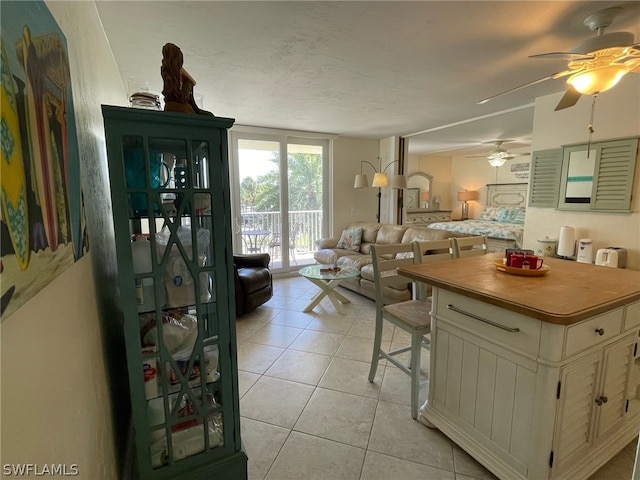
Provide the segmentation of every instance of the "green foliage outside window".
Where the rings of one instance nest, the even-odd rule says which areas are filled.
[[[289,188],[289,211],[316,210],[322,210],[322,159],[320,154],[292,153],[288,157],[289,176],[288,180]],[[280,211],[280,181],[279,166],[280,162],[279,155],[275,155],[272,159],[268,160],[273,163],[273,169],[263,175],[259,176],[255,180],[251,177],[246,177],[242,180],[240,185],[243,210],[253,207],[252,211],[265,212],[275,212]]]

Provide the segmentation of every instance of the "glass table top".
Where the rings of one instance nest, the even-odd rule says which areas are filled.
[[[310,265],[299,270],[300,275],[309,278],[324,280],[344,279],[357,277],[361,274],[358,269],[351,267],[341,267],[339,271],[322,271],[320,270],[334,268],[330,265]]]

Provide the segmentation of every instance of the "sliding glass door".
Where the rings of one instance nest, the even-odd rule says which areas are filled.
[[[271,269],[276,272],[294,270],[301,266],[314,263],[313,255],[316,240],[322,237],[323,227],[328,218],[325,214],[325,204],[328,164],[329,140],[232,132],[232,188],[235,235],[234,248],[235,253],[269,253],[271,257]]]

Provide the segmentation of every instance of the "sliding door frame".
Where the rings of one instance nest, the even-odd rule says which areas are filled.
[[[279,146],[280,160],[279,164],[280,186],[281,238],[282,267],[272,269],[275,274],[284,274],[295,271],[303,266],[291,265],[289,252],[289,226],[288,217],[289,209],[288,146],[291,144],[321,146],[322,150],[322,214],[321,237],[325,236],[329,231],[332,219],[330,199],[331,185],[332,153],[332,135],[293,131],[279,130],[255,127],[235,126],[230,131],[229,153],[230,165],[230,186],[233,233],[233,246],[234,252],[242,252],[242,236],[237,226],[242,220],[240,193],[239,162],[238,148],[239,140],[249,140],[277,142]]]

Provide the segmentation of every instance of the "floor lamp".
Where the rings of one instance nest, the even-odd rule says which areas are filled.
[[[389,185],[389,179],[386,171],[392,164],[400,162],[398,160],[388,163],[385,168],[378,171],[373,164],[367,161],[361,161],[361,173],[356,175],[354,183],[354,188],[356,189],[370,187],[368,186],[378,188],[377,196],[378,198],[378,207],[376,219],[379,224],[380,222],[381,208],[381,188],[388,187]],[[391,181],[391,188],[398,189],[406,188],[407,184],[405,175],[398,174],[394,176]],[[367,175],[362,173],[362,164],[364,163],[368,164],[374,171],[374,177],[370,186]]]
[[[469,216],[469,212],[468,201],[473,201],[478,199],[478,193],[475,191],[470,191],[464,190],[466,191],[458,192],[458,200],[463,202],[462,207],[462,220],[466,220]]]

